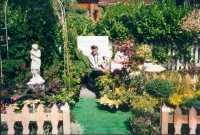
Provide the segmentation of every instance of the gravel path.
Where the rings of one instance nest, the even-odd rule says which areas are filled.
[[[94,99],[96,98],[96,97],[95,93],[89,90],[86,86],[82,85],[81,88],[80,94],[80,98],[89,98],[92,99],[90,98]]]

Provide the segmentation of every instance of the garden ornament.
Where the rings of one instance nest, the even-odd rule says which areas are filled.
[[[28,83],[26,84],[30,86],[33,85],[38,85],[36,84],[40,85],[44,84],[45,81],[40,75],[41,59],[40,56],[41,58],[41,52],[39,48],[38,44],[33,44],[32,46],[32,50],[30,51],[31,57],[31,69],[32,77]]]
[[[156,73],[164,71],[167,69],[162,66],[157,64],[149,63],[144,63],[142,67],[142,69],[146,72],[154,72],[154,73],[158,72]]]

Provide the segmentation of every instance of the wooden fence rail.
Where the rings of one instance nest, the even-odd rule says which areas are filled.
[[[175,133],[173,134],[181,134],[181,130],[182,124],[188,124],[189,126],[189,134],[196,134],[197,124],[200,124],[200,115],[197,115],[197,112],[193,106],[191,109],[190,109],[188,114],[184,115],[183,116],[182,111],[178,106],[175,110],[171,109],[165,105],[161,108],[161,134],[168,134],[168,124],[170,123],[174,124]]]
[[[54,104],[52,108],[51,107],[49,112],[45,112],[44,106],[41,104],[34,110],[36,111],[31,112],[28,106],[28,104],[25,104],[23,108],[21,113],[15,113],[12,107],[10,106],[6,108],[6,112],[2,114],[1,115],[1,121],[6,123],[8,127],[8,134],[13,134],[15,133],[14,126],[15,122],[19,121],[22,123],[23,129],[23,134],[29,134],[29,123],[33,121],[37,123],[37,134],[43,134],[44,131],[43,126],[45,121],[50,121],[52,125],[52,134],[58,134],[58,124],[61,120],[63,123],[63,133],[66,134],[70,134],[70,110],[68,105],[67,103],[59,108],[61,108],[60,110],[57,106],[57,105]]]

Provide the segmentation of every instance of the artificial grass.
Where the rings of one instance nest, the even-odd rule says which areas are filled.
[[[131,113],[129,112],[115,111],[117,112],[111,112],[100,107],[97,106],[99,106],[95,99],[80,99],[80,100],[76,105],[72,112],[76,121],[81,124],[82,129],[83,127],[84,133],[85,134],[129,134],[129,132],[127,128],[127,124],[126,124],[129,117],[131,117]]]

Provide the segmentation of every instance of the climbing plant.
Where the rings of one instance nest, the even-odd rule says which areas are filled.
[[[80,11],[78,7],[73,7],[76,5],[72,5],[68,3],[67,2],[67,6],[68,8],[66,14],[67,34],[67,46],[68,48],[64,51],[69,51],[65,53],[66,56],[68,52],[69,61],[65,64],[68,64],[69,70],[69,75],[68,73],[64,73],[62,77],[62,81],[59,81],[64,83],[64,85],[61,89],[57,89],[60,90],[56,92],[51,96],[50,94],[49,101],[58,102],[67,102],[73,105],[78,98],[78,95],[80,91],[81,79],[88,71],[89,69],[89,63],[86,57],[79,51],[78,52],[77,43],[77,39],[78,35],[85,35],[92,34],[93,27],[93,23],[92,22],[88,17],[84,16],[84,12],[78,12]],[[64,67],[60,66],[60,70],[64,69],[62,68]],[[53,66],[51,70],[56,70]],[[63,72],[67,72],[67,69],[66,71]]]

